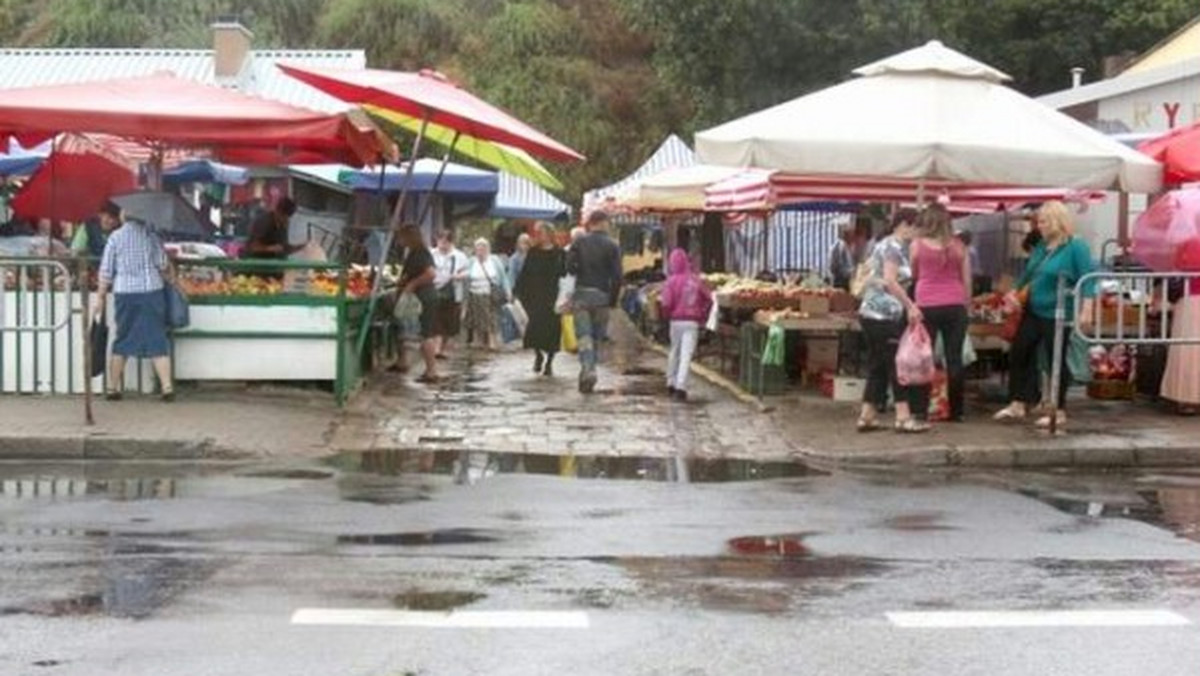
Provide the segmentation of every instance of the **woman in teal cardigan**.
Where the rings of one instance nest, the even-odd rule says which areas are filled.
[[[1090,248],[1086,242],[1074,236],[1074,222],[1069,210],[1062,202],[1054,201],[1043,205],[1035,217],[1044,240],[1033,250],[1016,288],[1029,290],[1024,316],[1010,350],[1009,367],[1010,404],[994,417],[1003,421],[1024,419],[1030,410],[1039,404],[1041,379],[1039,350],[1048,357],[1053,352],[1058,280],[1062,275],[1069,291],[1073,289],[1078,281],[1094,269]],[[1065,406],[1067,389],[1071,379],[1069,367],[1063,359],[1057,398],[1057,425],[1066,424]],[[1092,322],[1094,286],[1085,284],[1082,302],[1078,304],[1078,323],[1087,331]],[[1038,427],[1049,427],[1052,421],[1048,414],[1037,421]],[[1069,331],[1063,339],[1063,354],[1069,344]]]

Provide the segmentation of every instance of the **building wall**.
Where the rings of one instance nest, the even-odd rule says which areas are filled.
[[[1178,127],[1187,126],[1200,121],[1200,77],[1192,77],[1099,101],[1098,118],[1102,120],[1120,120],[1133,132],[1165,132]]]

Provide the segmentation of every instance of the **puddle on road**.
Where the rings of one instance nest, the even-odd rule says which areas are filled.
[[[796,534],[794,535],[760,536],[748,536],[731,539],[728,544],[731,552],[741,555],[760,556],[798,557],[808,556],[811,552],[803,543],[804,534]]]
[[[39,600],[32,600],[0,607],[0,615],[28,615],[50,618],[75,617],[99,615],[118,618],[144,619],[163,607],[184,591],[210,577],[217,567],[217,563],[166,556],[148,556],[137,554],[138,547],[115,545],[110,546],[94,572],[83,576],[82,583],[93,590],[71,596]]]
[[[886,571],[890,566],[883,561],[852,557],[824,557],[780,555],[731,556],[713,557],[621,558],[614,563],[632,574],[640,584],[639,597],[646,596],[706,609],[772,615],[785,613],[818,596],[833,596],[869,582]]]
[[[348,545],[412,547],[463,544],[490,543],[500,541],[497,537],[480,530],[465,528],[459,529],[448,529],[420,532],[391,533],[377,534],[347,534],[336,537],[338,544]]]
[[[393,598],[393,606],[399,609],[418,611],[447,611],[466,606],[486,598],[486,594],[475,592],[453,591],[424,591],[413,589],[397,595]]]
[[[687,483],[714,483],[822,476],[828,475],[798,462],[763,463],[744,460],[616,456],[515,454],[460,451],[423,450],[387,450],[344,453],[327,460],[331,465],[345,471],[393,476],[417,474],[463,475],[476,468],[481,475],[504,474],[530,474],[585,479],[639,480]]]
[[[329,471],[301,468],[295,469],[267,469],[250,471],[238,474],[235,476],[251,478],[317,481],[333,478],[334,473]]]

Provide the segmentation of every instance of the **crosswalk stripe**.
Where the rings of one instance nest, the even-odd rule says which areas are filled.
[[[1163,610],[1077,610],[1073,611],[948,611],[926,612],[886,612],[887,619],[896,627],[913,629],[1000,628],[1061,627],[1127,627],[1182,626],[1192,624],[1188,619],[1174,612]]]
[[[591,625],[586,611],[467,611],[433,612],[390,610],[301,608],[295,611],[291,618],[292,624],[302,625],[445,628],[540,629],[586,629]]]

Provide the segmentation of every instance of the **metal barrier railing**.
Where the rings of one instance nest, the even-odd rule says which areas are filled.
[[[89,425],[93,422],[91,407],[90,351],[87,347],[89,303],[88,259],[20,258],[0,258],[0,391],[18,394],[85,394],[85,418]]]
[[[1061,275],[1057,287],[1054,342],[1051,362],[1050,397],[1052,404],[1051,431],[1056,433],[1058,392],[1063,376],[1062,367],[1066,347],[1067,329],[1071,328],[1071,334],[1089,345],[1200,345],[1200,336],[1174,335],[1171,323],[1175,305],[1197,295],[1191,292],[1192,282],[1200,283],[1200,273],[1173,272],[1167,273],[1145,272],[1096,272],[1082,276],[1070,290]],[[1075,307],[1075,299],[1093,297],[1089,327],[1080,325],[1076,316],[1067,317],[1067,309]],[[1177,300],[1172,303],[1172,289],[1179,286]]]

